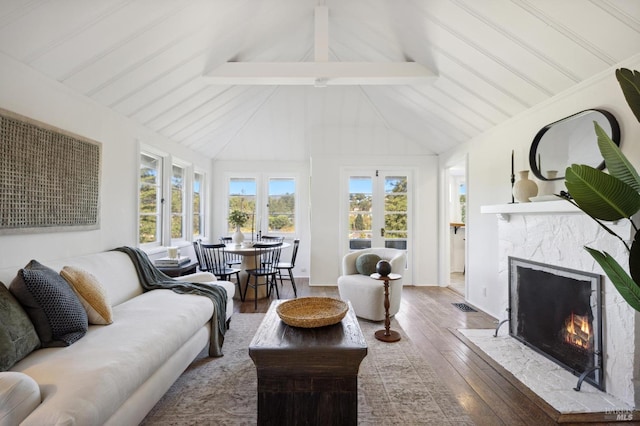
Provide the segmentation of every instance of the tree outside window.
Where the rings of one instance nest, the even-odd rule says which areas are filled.
[[[175,165],[172,166],[171,186],[171,239],[184,239],[185,235],[184,234],[185,222],[184,218],[185,182],[185,168]]]
[[[139,211],[139,244],[161,243],[161,180],[162,158],[141,152],[140,163]]]
[[[228,213],[236,210],[249,214],[249,220],[240,228],[243,233],[255,234],[262,233],[294,233],[296,225],[296,185],[295,178],[271,178],[235,177],[229,179],[228,196]],[[227,222],[227,229],[230,234],[235,231],[235,227]]]
[[[268,228],[269,232],[284,233],[295,233],[295,180],[291,178],[269,178],[268,214]]]
[[[229,182],[228,211],[231,212],[236,210],[249,214],[249,219],[241,228],[241,232],[246,233],[253,233],[256,225],[256,200],[257,192],[256,179],[252,178],[231,178]],[[234,233],[235,227],[231,224],[227,222],[227,229],[229,233]]]
[[[371,239],[372,217],[373,185],[372,178],[365,176],[352,176],[349,182],[349,219],[350,225],[349,240]]]
[[[204,216],[204,206],[202,202],[203,187],[204,181],[204,175],[201,173],[195,172],[193,176],[193,192],[192,209],[193,215],[192,234],[194,239],[204,235],[204,224],[203,220]]]
[[[408,198],[407,193],[407,180],[406,176],[389,176],[385,178],[385,237],[388,239],[398,238],[403,239],[407,239],[407,231],[408,227],[407,222],[407,202]]]

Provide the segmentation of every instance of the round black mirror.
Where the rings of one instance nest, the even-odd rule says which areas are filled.
[[[597,144],[597,138],[593,124],[595,120],[619,147],[620,141],[620,130],[619,125],[615,117],[607,111],[598,109],[589,109],[572,115],[543,127],[536,135],[532,143],[529,156],[530,169],[538,179],[545,181],[564,179],[564,171],[572,164],[584,164],[602,170],[605,166]]]

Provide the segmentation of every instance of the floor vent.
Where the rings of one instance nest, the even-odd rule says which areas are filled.
[[[464,303],[453,303],[453,305],[459,309],[464,312],[478,312],[470,306]]]

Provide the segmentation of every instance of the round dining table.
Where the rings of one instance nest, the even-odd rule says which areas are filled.
[[[240,274],[240,285],[238,286],[238,290],[234,296],[234,299],[240,299],[239,291],[246,292],[247,275],[248,277],[246,270],[256,268],[258,264],[253,246],[237,245],[234,243],[228,243],[225,248],[225,252],[236,254],[241,256]],[[267,286],[258,286],[257,298],[259,299],[267,297]],[[245,300],[254,300],[254,292],[252,291],[247,293]],[[290,243],[283,243],[280,247],[283,249],[290,247]],[[264,283],[265,277],[259,277],[259,283]]]

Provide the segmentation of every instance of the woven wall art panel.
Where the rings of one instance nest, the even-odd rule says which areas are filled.
[[[95,229],[99,228],[99,204],[101,144],[12,113],[0,108],[0,234],[27,232],[47,232]]]

